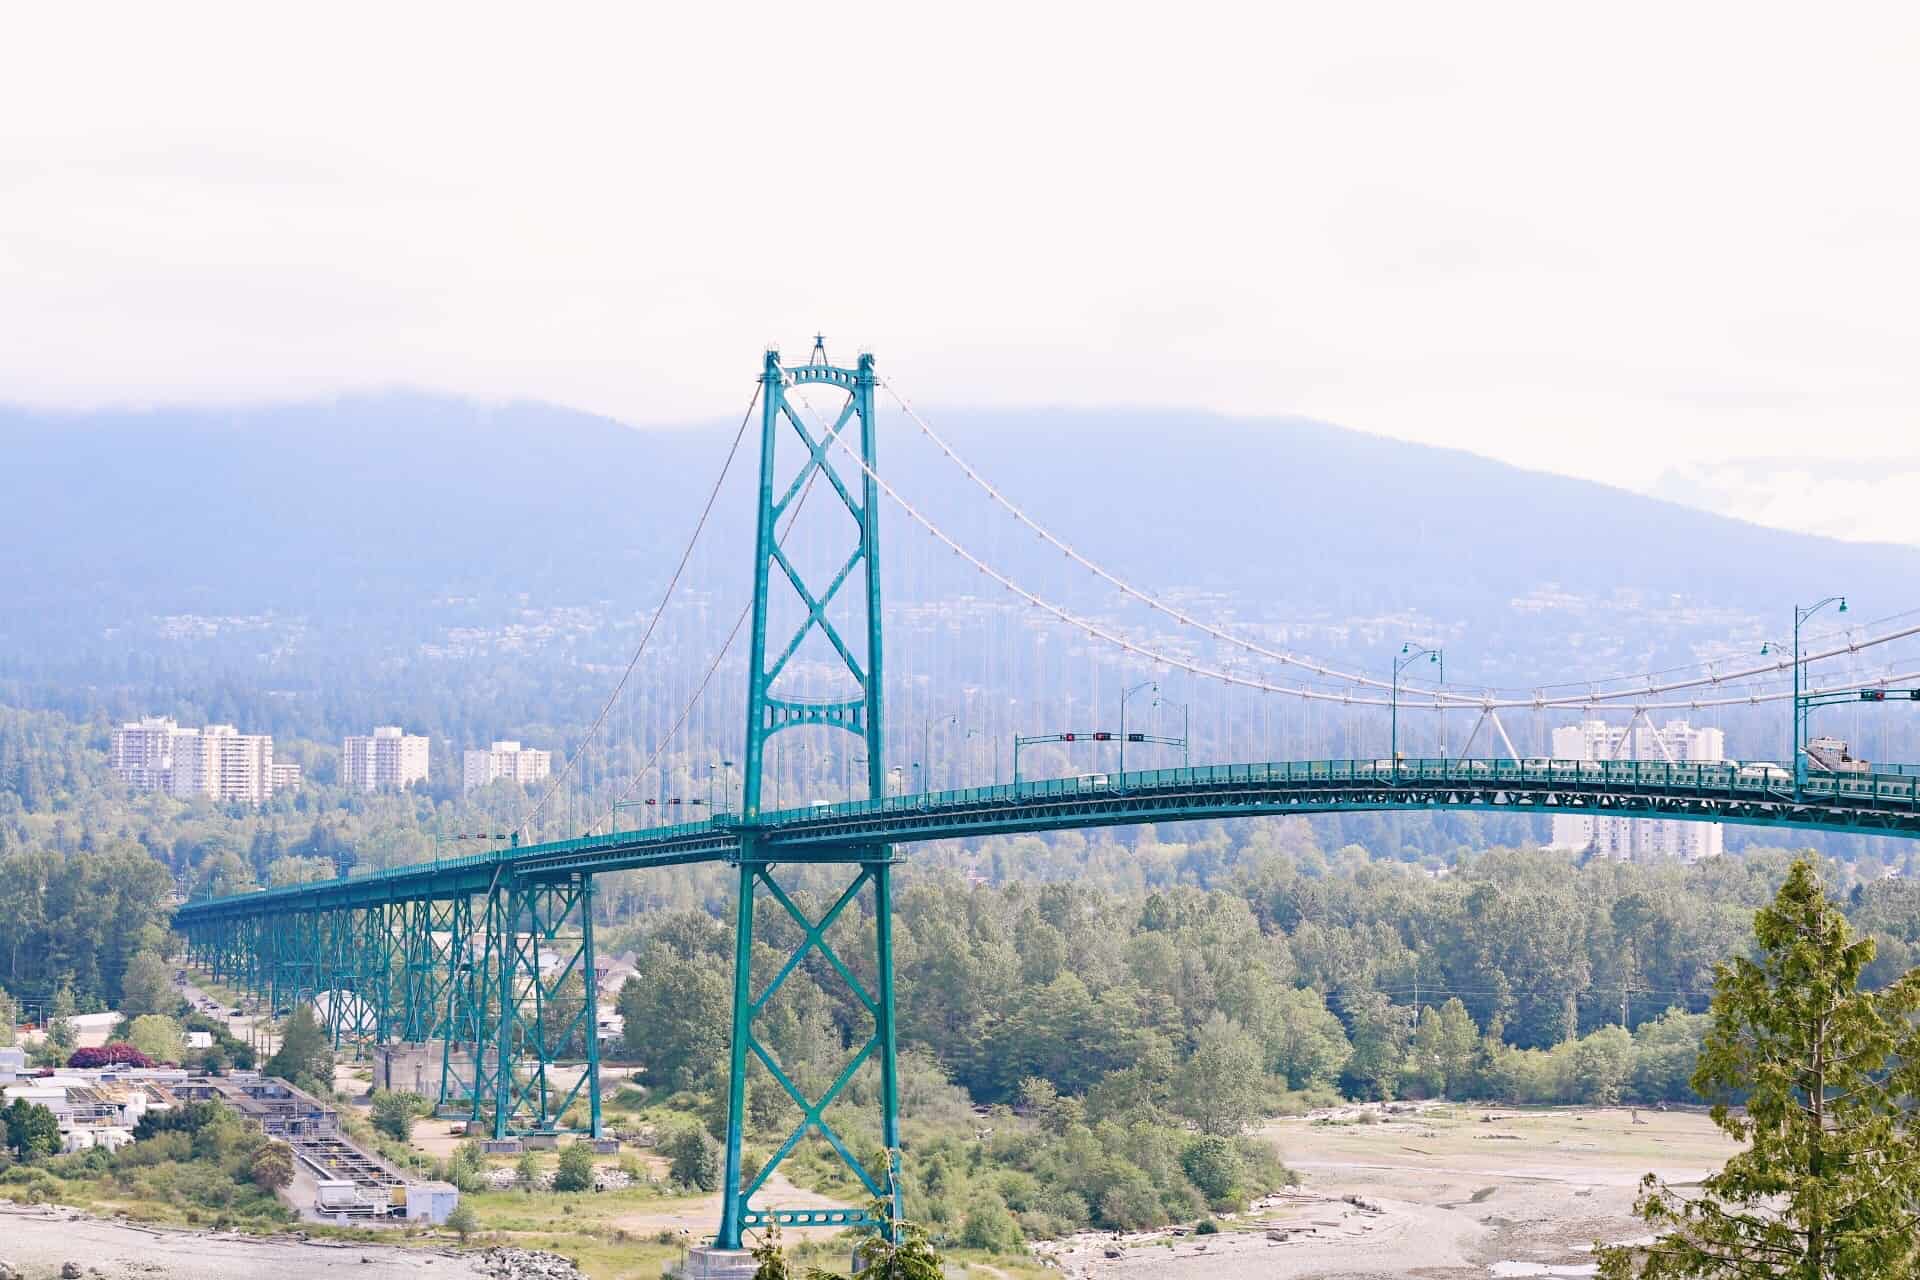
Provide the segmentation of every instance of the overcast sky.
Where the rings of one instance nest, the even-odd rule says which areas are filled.
[[[844,353],[870,346],[899,387],[922,403],[1140,403],[1293,413],[1698,501],[1792,527],[1920,541],[1920,145],[1920,7],[1855,5],[835,5],[775,6],[17,6],[0,43],[0,398],[53,404],[278,398],[394,384],[557,401],[646,424],[737,414],[768,341],[800,355],[817,327]]]

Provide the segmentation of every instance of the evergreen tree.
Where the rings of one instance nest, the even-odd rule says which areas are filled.
[[[1858,938],[1826,894],[1811,862],[1796,862],[1772,903],[1755,916],[1758,959],[1739,958],[1717,967],[1711,1025],[1692,1084],[1712,1100],[1714,1123],[1748,1147],[1702,1183],[1698,1195],[1682,1197],[1649,1175],[1636,1211],[1663,1234],[1641,1254],[1628,1247],[1603,1251],[1601,1274],[1609,1280],[1717,1277],[1794,1280],[1909,1280],[1920,1271],[1915,1229],[1920,1195],[1920,1125],[1909,1105],[1920,1090],[1920,970],[1877,993],[1862,992],[1858,983],[1876,950],[1871,938]],[[1729,1103],[1744,1093],[1745,1109],[1737,1113]]]
[[[318,1022],[310,1005],[302,1004],[295,1008],[287,1021],[279,1050],[269,1059],[264,1069],[266,1074],[286,1079],[304,1087],[316,1086],[323,1092],[331,1092],[334,1067],[333,1053],[325,1030]]]

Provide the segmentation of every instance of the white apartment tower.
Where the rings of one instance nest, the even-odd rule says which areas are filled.
[[[429,738],[406,734],[398,726],[379,726],[370,735],[346,737],[343,743],[341,781],[344,786],[364,791],[397,790],[428,778]]]
[[[224,803],[261,804],[274,792],[277,780],[271,735],[241,734],[232,725],[209,725],[197,730],[180,728],[172,719],[149,717],[114,730],[109,760],[116,773],[136,791],[162,791],[181,799],[205,797]]]
[[[1554,816],[1551,848],[1586,851],[1617,859],[1672,857],[1690,861],[1719,856],[1724,849],[1722,828],[1718,823],[1582,815]],[[1632,727],[1589,719],[1578,725],[1557,727],[1552,736],[1554,758],[1566,760],[1636,760],[1656,762],[1717,762],[1725,760],[1723,731],[1713,728],[1696,728],[1685,720],[1673,720],[1658,729],[1647,719]]]
[[[463,778],[464,790],[469,791],[485,787],[495,781],[504,778],[524,784],[546,778],[550,773],[550,753],[543,750],[522,748],[518,741],[494,741],[487,750],[467,750],[464,754]]]
[[[174,741],[183,732],[172,718],[145,717],[136,723],[127,723],[112,732],[109,762],[115,773],[135,791],[169,790],[172,771]]]

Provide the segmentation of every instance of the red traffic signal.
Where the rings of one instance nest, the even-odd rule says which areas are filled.
[[[1886,690],[1862,690],[1860,693],[1860,700],[1865,701],[1873,701],[1877,702],[1886,700]]]
[[[1062,734],[1062,740],[1068,742],[1077,741],[1077,735],[1072,732]]]
[[[1113,735],[1110,732],[1098,731],[1092,735],[1095,741],[1107,741],[1111,740]]]

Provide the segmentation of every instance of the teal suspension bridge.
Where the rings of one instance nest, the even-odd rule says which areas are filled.
[[[877,1201],[899,1207],[900,1141],[891,913],[898,847],[921,841],[1185,820],[1368,811],[1456,809],[1674,819],[1920,837],[1920,771],[1809,772],[1801,766],[1803,709],[1818,699],[1885,697],[1885,690],[1795,690],[1795,769],[1766,764],[1480,758],[1281,761],[1130,771],[907,795],[887,795],[879,518],[883,494],[990,578],[1064,621],[1141,656],[1256,689],[1332,701],[1389,704],[1280,685],[1158,653],[1034,595],[967,551],[892,490],[877,462],[874,361],[834,367],[818,344],[809,364],[789,367],[768,351],[758,387],[760,454],[742,806],[704,821],[508,847],[370,874],[192,902],[175,913],[193,964],[279,1008],[311,1000],[337,1043],[439,1042],[441,1104],[459,1106],[497,1137],[563,1131],[584,1102],[586,1134],[601,1135],[594,879],[602,873],[697,863],[723,863],[737,874],[723,1206],[715,1246],[737,1250],[747,1227],[869,1223],[865,1209],[782,1209],[757,1203],[771,1173],[810,1135],[828,1142]],[[756,1022],[788,977],[808,960],[823,961],[871,1018],[872,1032],[819,1097],[802,1090],[756,1033]],[[844,731],[862,744],[868,799],[773,809],[762,805],[765,750],[777,733],[802,726]],[[741,1178],[748,1068],[757,1059],[801,1112],[791,1134],[750,1180]],[[826,575],[805,573],[782,539],[800,504],[821,484],[850,519],[851,538]],[[828,1122],[827,1111],[868,1063],[876,1068],[885,1169],[869,1169]],[[803,939],[768,982],[754,983],[755,904],[766,899],[797,923]],[[825,642],[846,692],[826,700],[788,695],[782,680],[807,642]],[[1592,694],[1507,700],[1433,690],[1406,704],[1477,711],[1504,742],[1498,709],[1592,705]],[[871,910],[873,954],[852,965],[828,940],[831,927],[863,893]],[[811,917],[781,879],[797,867],[839,868],[845,880],[829,906]],[[836,421],[822,431],[793,402],[809,386],[845,397]],[[1154,600],[1163,613],[1275,661],[1343,674],[1251,643]],[[1669,693],[1733,678],[1724,672],[1704,680],[1648,683],[1633,691],[1636,717]],[[1035,525],[1036,531],[1123,591],[1148,598]],[[804,457],[792,477],[777,484],[776,451],[782,440]],[[560,1062],[567,1045],[584,1045],[584,1071]],[[959,464],[1000,503],[1032,523],[963,462]]]

